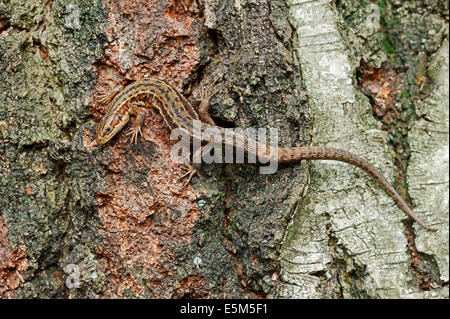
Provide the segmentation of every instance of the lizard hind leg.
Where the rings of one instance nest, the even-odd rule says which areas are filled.
[[[193,177],[194,175],[198,175],[198,171],[193,165],[187,164],[183,164],[180,168],[185,171],[185,174],[184,174],[180,177],[177,179],[181,180],[186,177],[187,177],[187,179],[185,183],[183,184],[182,189],[187,186]]]
[[[183,171],[187,172],[177,179],[181,180],[186,177],[188,177],[185,183],[183,184],[182,189],[188,185],[188,184],[195,175],[201,176],[197,168],[198,166],[198,169],[201,165],[201,155],[203,151],[203,146],[201,146],[201,147],[194,151],[193,158],[192,156],[193,161],[196,165],[194,166],[193,164],[189,163],[183,163],[181,167],[180,167]]]

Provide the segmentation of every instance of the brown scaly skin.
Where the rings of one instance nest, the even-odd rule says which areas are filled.
[[[202,131],[207,128],[216,128],[224,135],[225,129],[215,126],[213,121],[207,113],[210,99],[218,91],[208,95],[207,91],[202,93],[203,100],[199,108],[200,114],[196,112],[189,102],[179,93],[167,83],[161,80],[153,78],[147,78],[130,84],[121,90],[116,92],[105,98],[103,102],[111,102],[111,106],[96,127],[96,138],[99,145],[105,144],[126,125],[132,115],[136,115],[136,120],[130,133],[132,142],[136,143],[138,136],[141,132],[141,127],[144,122],[146,112],[145,108],[154,108],[158,110],[167,125],[172,129],[179,128],[188,133],[191,138],[197,138],[205,142],[210,142],[210,140],[194,135],[192,128],[193,121],[202,119]],[[371,175],[410,217],[428,230],[435,231],[436,229],[426,225],[416,216],[394,188],[378,171],[365,160],[344,150],[322,147],[306,147],[278,148],[274,151],[272,146],[261,145],[267,150],[266,154],[277,154],[276,158],[271,158],[281,163],[297,162],[303,159],[310,160],[335,160],[345,162],[359,167]],[[248,153],[255,153],[244,142],[246,137],[234,132],[233,148],[243,150]],[[194,170],[184,175],[189,175],[188,182],[193,175]],[[259,147],[255,141],[256,151]]]

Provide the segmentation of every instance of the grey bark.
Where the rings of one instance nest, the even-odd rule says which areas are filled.
[[[356,297],[403,298],[448,297],[448,288],[437,285],[435,290],[423,292],[413,284],[414,280],[409,264],[410,254],[401,221],[404,217],[394,202],[365,175],[353,168],[335,164],[322,162],[310,164],[311,182],[293,218],[281,250],[282,282],[278,287],[279,296],[294,298],[318,298],[329,295],[334,286],[339,286],[343,297]],[[309,94],[314,130],[313,145],[325,145],[346,148],[369,159],[388,179],[393,180],[392,158],[387,146],[388,138],[374,118],[367,98],[357,91],[352,80],[355,68],[345,43],[337,28],[338,12],[326,1],[299,1],[288,1],[290,20],[298,34],[297,53]],[[448,67],[448,42],[445,42],[433,59],[432,95],[424,104],[423,114],[431,117],[416,122],[409,137],[414,154],[408,172],[408,182],[418,214],[430,224],[438,225],[440,232],[432,233],[415,226],[418,233],[416,240],[418,250],[437,262],[442,282],[448,282]],[[341,258],[345,273],[353,273],[355,278],[349,282],[338,278],[333,265]],[[361,33],[372,31],[367,24]]]
[[[430,80],[430,95],[420,106],[418,110],[421,117],[413,126],[409,136],[411,146],[413,154],[408,169],[408,180],[410,184],[409,192],[416,204],[415,208],[417,212],[421,212],[427,222],[442,225],[439,232],[435,233],[424,232],[420,227],[416,227],[417,234],[416,243],[418,250],[434,261],[442,282],[449,282],[449,245],[448,241],[449,235],[448,227],[449,215],[449,106],[449,43],[447,39],[433,57],[429,68]]]

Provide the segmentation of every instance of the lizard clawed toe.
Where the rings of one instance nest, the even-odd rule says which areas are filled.
[[[215,125],[214,121],[209,114],[208,110],[210,106],[211,100],[215,95],[223,89],[223,86],[222,86],[216,90],[214,92],[210,93],[211,89],[216,83],[220,78],[221,77],[219,77],[210,84],[206,89],[202,86],[200,89],[200,94],[199,92],[201,102],[198,108],[198,114],[203,121],[208,123],[212,125]]]
[[[140,125],[139,127],[134,127],[125,135],[127,136],[131,135],[130,142],[131,143],[137,144],[138,138],[139,135],[143,136]]]
[[[115,88],[110,92],[107,91],[109,90],[104,89],[104,88],[98,91],[100,92],[97,95],[97,100],[101,105],[110,103],[121,90],[124,87],[120,86]]]
[[[135,115],[136,119],[134,124],[131,130],[126,134],[128,135],[126,136],[131,135],[130,143],[132,143],[137,144],[139,135],[143,136],[141,129],[142,126],[144,122],[146,115],[146,111],[144,111],[145,107],[145,103],[142,101],[137,101],[132,104],[132,105],[129,112]]]
[[[206,88],[202,86],[200,90],[200,97],[202,100],[205,99],[210,99],[224,88],[222,86],[218,89],[213,92],[214,93],[208,93],[210,92],[212,87],[216,84],[221,77],[219,77],[216,79]]]
[[[181,189],[184,189],[189,183],[194,175],[198,175],[199,173],[197,169],[193,166],[189,164],[183,164],[180,168],[185,171],[187,172],[177,179],[180,180],[184,179],[182,178],[188,177],[186,181],[183,185]]]

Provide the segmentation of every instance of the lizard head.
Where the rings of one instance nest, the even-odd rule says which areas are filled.
[[[128,113],[125,113],[122,117],[114,113],[110,114],[108,113],[104,115],[104,116],[96,126],[96,140],[98,145],[102,145],[106,143],[114,137],[127,123],[129,119]]]

